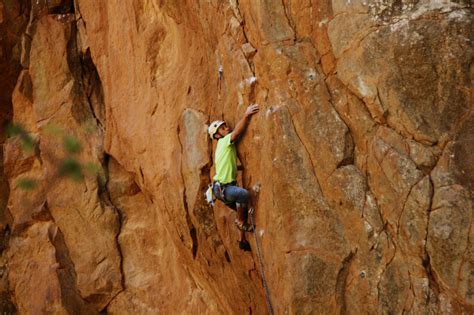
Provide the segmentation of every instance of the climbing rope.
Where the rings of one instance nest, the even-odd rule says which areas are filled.
[[[263,263],[260,246],[259,240],[258,239],[253,216],[254,210],[252,207],[249,212],[250,216],[250,220],[253,227],[253,232],[256,244],[256,250],[257,256],[259,263],[263,287],[264,287],[268,312],[271,315],[273,315],[273,309],[270,297],[270,295],[268,287],[266,280]]]

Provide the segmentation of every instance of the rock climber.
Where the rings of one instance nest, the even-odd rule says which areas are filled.
[[[259,105],[253,104],[248,107],[242,119],[238,122],[232,131],[225,121],[220,120],[212,122],[209,127],[208,131],[210,138],[218,141],[215,154],[215,164],[216,174],[213,179],[212,190],[217,199],[221,200],[230,208],[237,211],[237,216],[235,223],[240,231],[240,235],[239,248],[245,251],[250,251],[250,246],[245,237],[245,232],[252,232],[254,227],[248,224],[248,210],[250,198],[250,194],[247,190],[237,186],[237,153],[235,144],[243,134],[250,121],[251,116],[255,114],[259,111]]]

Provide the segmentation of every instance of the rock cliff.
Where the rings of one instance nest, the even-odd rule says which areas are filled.
[[[0,171],[0,305],[3,313],[36,314],[181,314],[186,313],[227,314],[265,314],[267,310],[254,241],[250,236],[252,253],[240,252],[236,243],[239,236],[233,224],[235,214],[219,203],[213,208],[208,207],[202,195],[213,174],[213,145],[206,134],[206,124],[215,119],[224,119],[233,126],[252,102],[262,106],[238,146],[243,171],[239,173],[240,184],[252,191],[256,223],[271,300],[276,314],[474,314],[474,255],[473,238],[474,128],[472,88],[474,36],[470,1],[388,0],[258,0],[201,1],[135,0],[0,0],[0,109],[0,125],[10,122],[23,126],[38,145],[34,151],[23,150],[19,137],[0,137],[3,147]],[[55,175],[57,162],[67,157],[53,125],[82,144],[77,160],[100,165],[104,172],[75,181]],[[37,186],[27,191],[17,184],[24,178],[34,178]]]

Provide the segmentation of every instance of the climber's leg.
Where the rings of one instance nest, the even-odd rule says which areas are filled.
[[[248,224],[247,219],[248,215],[247,217],[248,212],[247,207],[239,206],[241,205],[237,204],[237,218],[235,222],[238,228],[242,231],[249,232],[253,231],[253,227],[252,226]]]
[[[253,227],[249,225],[247,221],[248,217],[248,205],[250,198],[250,193],[246,190],[237,186],[228,185],[230,186],[226,186],[224,194],[225,194],[225,200],[228,202],[235,202],[237,207],[237,215],[236,224],[240,230],[248,232],[252,230]]]
[[[239,243],[239,248],[242,250],[247,251],[251,251],[251,249],[250,244],[246,238],[245,233],[246,235],[246,231],[242,230],[244,229],[239,229],[240,239],[238,243]]]
[[[239,229],[240,238],[240,242],[244,242],[246,241],[245,232],[240,230]]]
[[[248,213],[247,209],[243,207],[238,205],[237,207],[237,211],[238,221],[236,222],[239,228],[240,238],[239,244],[239,248],[245,251],[249,251],[251,250],[249,242],[246,239],[245,233],[247,230],[243,228],[239,227],[239,226],[243,226],[247,228],[249,232],[250,230],[251,232],[251,226],[247,224],[247,213]],[[242,224],[237,223],[237,222],[244,222],[244,224]]]
[[[247,209],[248,208],[241,204],[237,204],[237,218],[239,222],[247,222],[248,213]]]

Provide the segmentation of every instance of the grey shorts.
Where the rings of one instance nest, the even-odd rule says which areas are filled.
[[[235,210],[235,207],[238,206],[246,207],[248,203],[250,198],[250,194],[247,190],[242,188],[235,185],[230,184],[221,186],[223,189],[223,197],[219,190],[219,186],[215,184],[213,186],[213,192],[217,198],[225,203],[230,207]]]

